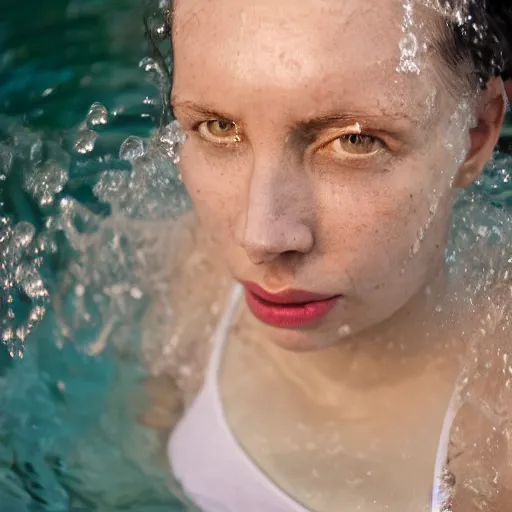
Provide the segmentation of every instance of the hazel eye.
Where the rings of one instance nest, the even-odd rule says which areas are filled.
[[[354,155],[368,155],[372,154],[382,147],[382,142],[377,138],[367,135],[355,133],[341,135],[331,143],[332,147],[336,152]]]
[[[238,142],[240,141],[239,130],[237,124],[226,120],[218,119],[203,122],[198,127],[199,133],[205,140],[219,144],[228,144]]]

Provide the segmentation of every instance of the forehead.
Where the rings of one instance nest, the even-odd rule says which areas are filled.
[[[424,24],[426,13],[418,8],[412,10],[413,31],[418,40],[420,50],[416,58],[421,74],[399,72],[402,39],[411,13],[406,11],[402,0],[279,0],[179,0],[174,8],[173,35],[175,51],[175,89],[176,93],[196,92],[206,100],[213,96],[216,88],[225,93],[228,86],[232,104],[246,101],[247,97],[241,98],[239,92],[243,91],[255,101],[258,95],[267,95],[266,100],[277,99],[286,103],[286,99],[306,105],[313,96],[316,103],[332,96],[351,104],[354,109],[371,106],[382,107],[425,106],[425,100],[433,97],[435,84],[430,58],[421,49],[421,42],[425,39]]]

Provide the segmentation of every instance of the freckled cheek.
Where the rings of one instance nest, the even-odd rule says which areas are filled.
[[[339,262],[344,261],[346,265],[361,268],[372,267],[375,271],[380,267],[404,263],[408,256],[410,247],[414,243],[418,229],[422,224],[421,213],[424,209],[421,199],[408,190],[394,190],[381,185],[374,188],[370,191],[367,187],[355,189],[349,195],[341,193],[323,204],[320,216],[322,220],[320,238],[324,251]]]
[[[202,225],[216,234],[218,238],[225,240],[233,237],[236,221],[244,204],[243,193],[245,188],[243,183],[240,183],[238,177],[240,173],[233,172],[232,166],[226,165],[227,159],[222,160],[202,155],[199,151],[186,147],[182,153],[179,168],[182,175],[184,184],[191,199],[196,213]]]

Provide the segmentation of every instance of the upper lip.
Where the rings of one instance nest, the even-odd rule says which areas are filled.
[[[317,302],[333,298],[338,295],[328,294],[320,294],[304,290],[288,289],[274,293],[268,292],[255,283],[247,282],[243,283],[247,290],[265,301],[277,304],[289,305],[292,304],[305,304],[313,302]]]

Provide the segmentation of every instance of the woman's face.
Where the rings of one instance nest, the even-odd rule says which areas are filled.
[[[173,31],[175,54],[175,77],[172,102],[177,117],[188,135],[181,154],[181,172],[202,227],[211,234],[234,278],[242,283],[254,283],[268,293],[301,290],[333,298],[320,314],[310,315],[312,308],[296,318],[284,311],[258,315],[268,305],[262,301],[252,309],[267,325],[273,339],[287,348],[301,350],[327,346],[347,335],[363,331],[391,317],[423,290],[441,268],[453,196],[453,181],[467,151],[468,131],[464,111],[439,80],[440,59],[427,47],[426,32],[419,28],[421,19],[412,27],[419,48],[411,63],[403,62],[407,55],[400,50],[409,18],[401,0],[365,0],[186,0],[176,4]],[[302,293],[284,293],[275,302],[301,302]],[[426,11],[415,8],[411,16],[425,16]]]

